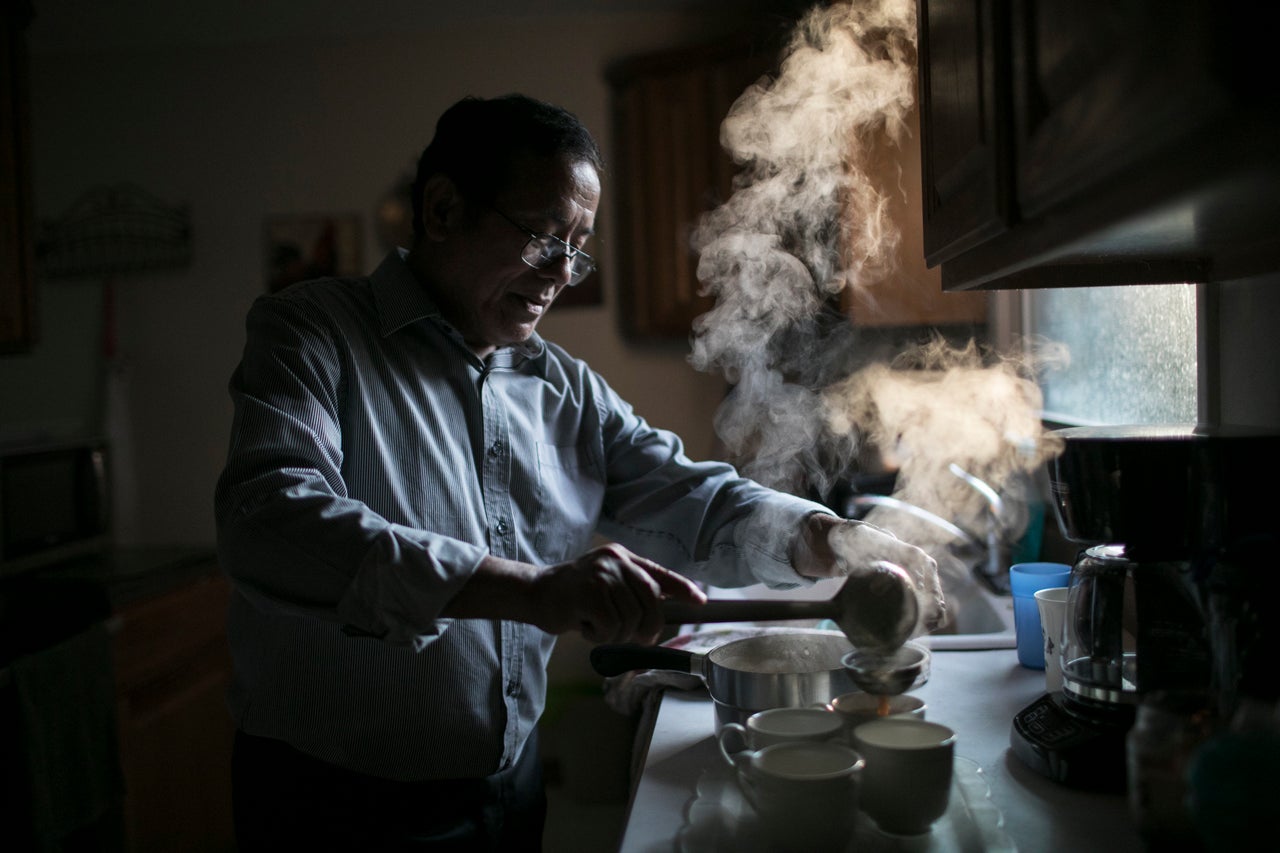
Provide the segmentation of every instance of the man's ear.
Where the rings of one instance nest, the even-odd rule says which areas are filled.
[[[459,221],[463,213],[464,201],[453,181],[443,174],[436,174],[426,180],[422,190],[422,215],[424,232],[426,239],[437,241],[444,240],[453,226]]]

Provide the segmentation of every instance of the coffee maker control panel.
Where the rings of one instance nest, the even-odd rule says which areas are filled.
[[[1073,787],[1094,790],[1123,791],[1125,786],[1125,733],[1123,729],[1099,725],[1071,713],[1062,705],[1061,694],[1056,692],[1041,697],[1018,713],[1013,719],[1010,740],[1012,750],[1022,761],[1042,775]]]

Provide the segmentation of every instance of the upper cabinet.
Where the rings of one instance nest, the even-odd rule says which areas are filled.
[[[949,290],[1223,280],[1280,270],[1280,108],[1267,61],[1266,31],[1251,3],[1198,0],[1123,0],[1082,6],[1069,0],[918,0],[925,260],[941,267],[943,287]]]
[[[0,353],[26,351],[35,339],[33,224],[33,207],[31,197],[29,127],[28,121],[26,28],[32,13],[30,2],[5,2],[0,10],[0,170]]]

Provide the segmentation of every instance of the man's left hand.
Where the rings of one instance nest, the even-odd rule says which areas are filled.
[[[846,576],[860,565],[868,565],[880,559],[902,567],[913,580],[920,609],[920,625],[927,631],[934,630],[946,622],[946,607],[940,584],[936,561],[920,548],[902,541],[888,531],[865,522],[848,520],[820,513],[808,516],[792,553],[792,564],[799,575],[817,579]]]

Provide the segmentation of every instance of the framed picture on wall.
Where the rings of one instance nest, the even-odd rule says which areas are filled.
[[[564,288],[556,298],[555,304],[556,308],[573,307],[599,306],[603,304],[603,280],[604,272],[599,268],[602,264],[602,249],[600,237],[596,236],[586,247],[596,262],[597,269],[577,285],[570,288]],[[597,217],[595,224],[598,234],[601,227],[601,220]]]
[[[602,272],[597,268],[593,273],[577,285],[570,288],[564,288],[557,297],[554,305],[558,308],[576,306],[598,306],[603,304]]]
[[[354,214],[269,215],[265,224],[265,279],[268,292],[275,292],[296,282],[326,276],[364,275],[361,254],[361,224],[359,216]]]

